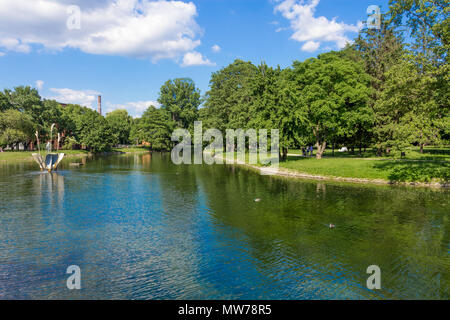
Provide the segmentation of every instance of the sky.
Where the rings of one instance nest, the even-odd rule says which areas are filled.
[[[210,75],[236,60],[240,59],[258,64],[263,61],[272,66],[288,67],[296,60],[301,61],[327,51],[338,50],[354,39],[368,16],[367,9],[370,5],[379,5],[383,13],[388,7],[388,0],[193,0],[189,1],[141,0],[0,0],[0,90],[25,84],[37,88],[44,99],[54,99],[62,103],[75,103],[96,109],[97,95],[102,95],[104,113],[117,109],[126,109],[135,117],[140,116],[150,104],[158,107],[157,100],[160,87],[169,79],[189,77],[194,80],[203,95],[208,90]]]

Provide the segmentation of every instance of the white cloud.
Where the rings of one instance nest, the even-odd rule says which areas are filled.
[[[308,41],[303,45],[301,49],[304,51],[310,52],[314,52],[315,51],[320,47],[320,43],[318,42],[312,41]]]
[[[4,52],[0,52],[0,57],[2,57],[6,55],[6,53]]]
[[[290,27],[294,32],[291,37],[293,40],[306,43],[302,46],[302,50],[311,51],[317,50],[322,42],[333,42],[337,48],[343,48],[347,43],[352,41],[347,37],[347,33],[356,33],[359,29],[357,25],[351,25],[336,21],[336,17],[330,20],[323,16],[315,17],[316,8],[321,0],[274,0],[278,3],[275,7],[275,12],[280,12],[284,17],[290,21]]]
[[[31,49],[29,45],[23,43],[18,39],[13,38],[9,37],[1,37],[0,40],[0,46],[8,51],[14,51],[22,53],[29,53]]]
[[[35,83],[36,87],[38,90],[42,90],[43,87],[45,82],[41,80],[37,80]]]
[[[101,93],[94,90],[77,90],[66,88],[50,88],[50,91],[55,94],[44,98],[55,100],[61,103],[70,104],[76,104],[90,108],[97,111],[97,98]],[[122,104],[112,103],[107,101],[103,103],[102,110],[103,115],[104,115],[117,109],[126,109],[130,115],[134,117],[140,117],[147,108],[152,105],[159,108],[160,104],[156,101],[147,101],[127,102]]]
[[[290,28],[279,27],[281,28],[278,28],[274,31],[278,33],[282,31],[288,30]]]
[[[165,58],[177,60],[189,52],[193,51],[201,42],[197,38],[201,34],[201,30],[195,20],[197,13],[196,4],[179,1],[119,0],[110,1],[102,0],[89,1],[85,0],[42,0],[36,1],[22,0],[0,1],[0,48],[12,51],[28,53],[36,45],[52,51],[67,48],[74,48],[90,54],[101,54],[145,58],[155,61]],[[69,5],[78,5],[81,10],[80,29],[69,29],[66,25],[71,14],[67,11]]]
[[[152,105],[158,108],[160,107],[160,104],[156,101],[139,101],[135,102],[129,102],[122,104],[115,104],[107,102],[105,103],[106,107],[106,109],[105,114],[113,111],[119,109],[123,109],[127,110],[130,115],[134,117],[140,117],[148,107]]]
[[[215,45],[211,47],[213,48],[211,48],[213,52],[218,53],[221,51],[221,47],[219,45],[215,44]]]
[[[97,96],[102,94],[98,92],[93,90],[75,90],[67,88],[50,88],[50,91],[54,93],[55,95],[46,98],[49,99],[55,100],[61,103],[72,104],[78,104],[82,106],[88,107],[96,110],[97,106],[96,102],[97,100]]]
[[[211,66],[216,65],[209,60],[203,57],[201,53],[195,51],[191,52],[190,52],[186,53],[183,59],[182,66],[198,66],[202,65]]]

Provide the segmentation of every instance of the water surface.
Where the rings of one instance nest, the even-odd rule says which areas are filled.
[[[0,299],[426,299],[449,299],[450,272],[449,239],[450,195],[448,191],[437,191],[424,188],[372,186],[306,181],[264,176],[243,168],[222,165],[208,166],[177,166],[172,164],[169,155],[155,153],[151,154],[103,157],[87,160],[86,165],[78,168],[68,166],[74,160],[65,160],[58,172],[51,174],[38,172],[35,162],[0,163]],[[366,288],[367,268],[371,265],[379,265],[382,273],[382,289],[373,291]],[[79,265],[82,275],[81,290],[68,290],[66,268],[71,265]],[[327,226],[331,223],[337,225],[333,230]]]

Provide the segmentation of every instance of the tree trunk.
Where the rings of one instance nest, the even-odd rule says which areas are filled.
[[[281,159],[286,160],[287,159],[288,149],[288,148],[283,147],[283,157],[282,155],[283,158]]]
[[[316,155],[316,159],[322,159],[322,156],[325,150],[326,146],[326,141],[323,141],[321,145],[318,140],[316,143],[317,151]]]
[[[420,146],[420,153],[423,154],[424,150],[424,144],[421,143]]]
[[[381,157],[383,153],[383,150],[380,146],[377,150],[377,156],[380,157]]]

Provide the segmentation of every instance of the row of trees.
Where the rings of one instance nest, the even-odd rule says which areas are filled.
[[[422,147],[432,144],[447,143],[450,138],[449,85],[449,8],[447,0],[391,0],[388,13],[384,14],[380,30],[363,29],[353,44],[340,51],[326,53],[302,62],[296,61],[287,69],[273,68],[263,63],[257,66],[249,62],[238,60],[211,75],[209,91],[203,97],[193,81],[189,78],[169,80],[161,88],[158,100],[160,108],[150,106],[140,118],[132,119],[125,110],[116,110],[104,118],[92,110],[74,105],[62,107],[54,101],[42,101],[35,89],[20,87],[12,91],[5,90],[0,96],[0,144],[29,143],[33,140],[33,131],[38,130],[47,140],[50,123],[56,123],[65,134],[66,147],[82,145],[94,151],[105,151],[115,144],[140,143],[147,142],[154,150],[167,150],[172,147],[171,132],[178,127],[193,131],[194,120],[203,121],[203,129],[280,129],[280,153],[286,158],[289,148],[315,144],[318,158],[322,157],[325,148],[346,145],[353,150],[375,146],[379,155],[387,154],[394,150],[402,150],[414,144]]]
[[[201,101],[200,94],[190,79],[178,79],[167,82],[161,89],[159,101],[161,109],[150,108],[142,119],[142,140],[146,132],[154,132],[144,137],[149,141],[154,141],[161,149],[170,146],[170,132],[177,127],[192,130],[193,120],[203,120],[203,129],[214,128],[221,130],[241,128],[268,129],[275,128],[280,130],[280,144],[282,156],[286,158],[289,148],[315,144],[317,157],[321,158],[326,146],[348,145],[352,151],[374,146],[378,155],[389,154],[393,150],[400,151],[412,145],[418,145],[422,153],[425,145],[448,143],[450,136],[449,94],[450,90],[448,54],[450,41],[449,28],[449,8],[447,0],[391,0],[388,13],[383,16],[380,30],[368,29],[362,30],[353,44],[338,52],[329,52],[303,62],[295,61],[290,69],[272,68],[263,63],[258,66],[239,60],[212,74],[209,90]],[[202,102],[204,107],[196,109]]]
[[[18,149],[19,143],[23,144],[25,149],[29,149],[31,142],[35,145],[38,137],[40,141],[57,141],[56,131],[62,134],[62,138],[60,142],[62,148],[70,149],[83,147],[95,152],[107,151],[115,144],[119,143],[123,137],[128,141],[128,133],[123,134],[123,122],[118,123],[117,116],[121,111],[113,112],[105,118],[88,108],[77,105],[62,105],[53,100],[42,100],[37,90],[29,87],[17,87],[13,90],[5,90],[0,93],[0,147],[4,148],[10,146],[13,150]],[[53,123],[57,125],[51,138],[50,128]],[[133,120],[128,116],[129,124]]]

